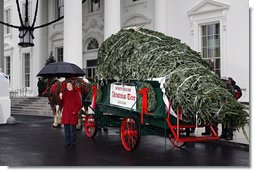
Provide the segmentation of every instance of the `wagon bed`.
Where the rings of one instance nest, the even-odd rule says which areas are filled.
[[[95,85],[90,93],[90,99],[85,99],[85,103],[92,105],[88,106],[93,110],[93,114],[87,114],[85,118],[84,125],[87,136],[91,138],[95,136],[98,128],[113,127],[120,127],[120,136],[123,147],[128,151],[134,150],[139,144],[141,136],[145,134],[167,135],[172,144],[177,147],[182,147],[187,142],[195,142],[217,140],[219,139],[217,126],[210,124],[188,124],[181,120],[182,113],[181,109],[177,109],[176,115],[171,108],[171,99],[168,100],[167,106],[163,97],[163,93],[160,87],[160,83],[157,81],[145,81],[152,86],[155,93],[157,102],[154,110],[149,112],[144,109],[144,97],[147,94],[142,94],[142,104],[141,108],[137,106],[138,97],[131,108],[117,105],[111,103],[111,84],[117,84],[120,86],[132,86],[136,88],[142,83],[134,80],[124,84],[122,83],[117,83],[111,79],[111,81],[101,82],[100,85]],[[211,135],[203,136],[196,136],[190,135],[190,129],[196,129],[194,128],[206,127],[211,130]],[[98,90],[100,90],[100,100],[96,102]]]

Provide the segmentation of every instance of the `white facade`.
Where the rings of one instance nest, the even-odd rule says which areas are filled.
[[[10,109],[11,103],[9,93],[9,89],[8,91],[9,85],[9,81],[1,71],[0,73],[0,82],[1,86],[0,93],[0,124],[5,124],[7,123],[7,119],[10,117],[11,107]]]
[[[10,84],[10,89],[13,90],[24,88],[28,83],[25,78],[25,74],[30,80],[28,90],[28,95],[33,96],[37,96],[37,80],[36,75],[45,64],[46,60],[51,53],[57,60],[63,58],[64,61],[71,61],[83,68],[92,68],[97,55],[98,47],[107,37],[124,27],[137,26],[155,30],[180,39],[196,51],[202,52],[202,40],[206,40],[202,37],[202,30],[207,25],[219,26],[219,39],[214,39],[214,41],[219,40],[219,58],[220,63],[218,65],[221,76],[229,76],[234,78],[237,83],[242,89],[243,95],[240,101],[249,102],[249,29],[249,0],[243,0],[156,0],[87,0],[81,6],[82,0],[75,0],[75,4],[70,0],[64,0],[64,6],[57,8],[57,0],[42,0],[39,5],[39,11],[36,23],[36,26],[53,20],[57,18],[59,8],[63,8],[65,17],[63,20],[44,28],[35,30],[34,48],[19,48],[17,44],[19,42],[17,29],[11,29],[10,33],[4,35],[4,58],[1,60],[5,74],[8,70],[11,77]],[[11,0],[4,0],[4,10],[10,10],[10,24],[19,25],[19,20],[15,1]],[[30,0],[32,8],[30,9],[32,18],[34,14],[36,2],[35,0]],[[27,65],[30,65],[28,73],[24,71]],[[88,72],[94,73],[94,68]],[[20,3],[24,3],[26,0],[21,0]],[[10,65],[8,69],[8,60]]]

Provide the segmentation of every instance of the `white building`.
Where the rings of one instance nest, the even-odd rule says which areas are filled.
[[[57,61],[67,61],[75,63],[81,67],[87,69],[87,76],[92,77],[94,73],[96,64],[96,57],[99,46],[107,37],[125,27],[136,26],[147,28],[163,32],[167,35],[178,38],[195,50],[201,52],[202,56],[211,63],[215,72],[222,76],[229,76],[233,77],[242,89],[243,95],[240,101],[249,102],[249,1],[247,0],[136,0],[86,0],[82,5],[82,0],[40,0],[37,19],[35,26],[40,25],[54,20],[64,15],[64,19],[47,27],[34,30],[34,47],[22,48],[18,46],[19,38],[17,29],[4,27],[4,45],[2,41],[0,45],[4,50],[0,51],[3,55],[0,56],[0,66],[7,75],[10,75],[10,90],[14,91],[27,87],[27,95],[32,96],[37,96],[37,80],[36,76],[45,63],[51,52]],[[6,0],[0,2],[0,10],[5,12],[1,20],[15,25],[19,25],[19,19],[15,0]],[[32,22],[36,4],[36,0],[29,0],[29,18]],[[23,8],[25,0],[20,0],[21,12]]]

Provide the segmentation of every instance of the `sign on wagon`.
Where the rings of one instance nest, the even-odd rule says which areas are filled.
[[[135,105],[136,99],[136,90],[135,86],[121,85],[123,84],[119,85],[114,83],[111,84],[110,95],[110,104],[116,105],[128,108],[132,108],[132,109],[136,110],[136,103]]]

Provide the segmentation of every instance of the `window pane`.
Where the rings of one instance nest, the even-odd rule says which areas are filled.
[[[213,54],[214,50],[214,49],[210,47],[208,49],[208,57],[211,58],[209,57],[214,57],[214,52]]]
[[[213,71],[220,77],[221,77],[220,70],[220,69]]]
[[[92,71],[90,67],[88,70],[87,68],[87,77],[90,78],[92,77],[92,72],[91,74]]]
[[[214,25],[208,25],[208,35],[213,35],[214,33]]]
[[[206,36],[205,36],[203,37],[202,38],[202,46],[205,47],[209,45],[207,45],[207,41],[208,41]]]
[[[219,46],[215,48],[215,57],[220,57],[220,47]]]
[[[25,85],[23,86],[28,87],[30,86],[30,54],[24,54],[24,83]]]
[[[219,35],[220,33],[220,24],[218,22],[215,26],[215,34]]]
[[[202,36],[206,36],[207,34],[207,26],[202,26]]]
[[[215,69],[220,69],[220,59],[216,59],[216,62]]]
[[[207,54],[207,48],[203,48],[202,50],[202,54],[203,58],[207,58],[208,57]]]
[[[6,70],[5,71],[6,75],[10,75],[10,66],[11,68],[10,63],[10,58],[8,55],[6,58]]]
[[[210,60],[207,60],[207,61],[215,73],[219,75],[220,77],[220,24],[218,23],[214,24],[211,24],[203,26],[201,26],[201,31],[202,31],[201,35],[202,41],[201,50],[202,48],[202,53],[201,53],[203,58],[206,59],[208,58]]]
[[[214,40],[213,36],[208,36],[208,46],[213,46],[214,44]]]
[[[215,46],[219,46],[220,44],[220,35],[215,35],[214,39],[215,37]]]
[[[60,47],[56,48],[56,56],[57,62],[63,62],[63,47]]]
[[[91,12],[95,12],[100,10],[100,0],[91,0],[91,5],[90,10]]]
[[[92,72],[93,70],[93,74],[92,78],[95,78],[95,68],[93,68]]]
[[[87,60],[87,67],[95,67],[96,66],[97,60]]]
[[[93,38],[93,39],[90,40],[87,47],[87,50],[98,49],[99,48],[99,44],[97,40]]]

